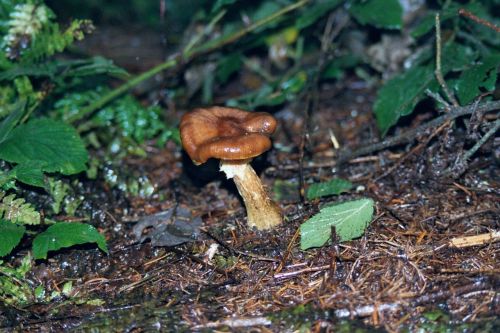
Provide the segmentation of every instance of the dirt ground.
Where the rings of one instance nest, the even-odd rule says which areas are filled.
[[[332,132],[344,147],[356,148],[377,141],[379,137],[371,110],[375,91],[353,76],[341,82],[324,84],[320,87],[318,107],[311,115],[302,166],[300,150],[305,119],[304,106],[301,102],[273,110],[280,123],[274,139],[274,149],[253,162],[269,190],[275,195],[286,217],[285,224],[270,232],[258,232],[247,227],[244,209],[234,186],[219,174],[216,163],[196,168],[178,146],[172,143],[161,149],[149,143],[146,158],[128,158],[120,169],[135,175],[146,174],[154,183],[157,193],[150,199],[133,198],[109,188],[100,180],[86,182],[81,190],[86,197],[85,204],[93,218],[90,222],[106,236],[110,250],[109,256],[89,244],[53,253],[47,261],[38,262],[30,278],[44,283],[48,291],[60,289],[66,281],[73,281],[72,295],[46,305],[35,305],[24,309],[4,308],[0,317],[0,326],[3,331],[44,332],[77,330],[99,332],[204,331],[293,332],[309,328],[313,332],[368,330],[393,331],[410,330],[439,331],[442,327],[464,331],[498,331],[500,308],[500,243],[487,243],[477,246],[453,247],[449,242],[451,238],[483,234],[499,228],[499,159],[492,141],[475,155],[464,174],[454,180],[443,173],[463,150],[465,131],[460,120],[448,126],[422,133],[416,142],[352,159],[338,166],[331,139]],[[368,196],[377,203],[374,218],[364,236],[354,241],[303,251],[299,247],[298,227],[327,203],[339,202]],[[197,240],[173,247],[153,247],[150,242],[139,243],[133,234],[133,226],[143,217],[166,211],[175,207],[184,207],[203,220]],[[354,190],[349,193],[312,201],[301,201],[299,194],[301,173],[306,184],[341,177],[355,183]],[[405,120],[396,132],[415,127],[436,115],[423,109],[414,117]],[[181,108],[167,115],[177,120],[189,108]],[[225,92],[218,92],[217,101],[223,103]]]

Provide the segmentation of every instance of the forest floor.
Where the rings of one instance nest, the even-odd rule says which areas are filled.
[[[161,150],[151,143],[146,147],[148,157],[128,157],[120,169],[137,176],[146,175],[155,183],[155,195],[147,199],[132,197],[106,186],[102,180],[86,181],[81,190],[93,214],[92,224],[107,237],[109,256],[90,245],[75,247],[52,254],[47,261],[37,263],[30,277],[44,283],[48,290],[55,290],[72,280],[71,296],[49,304],[6,310],[0,317],[1,330],[32,332],[79,330],[98,332],[189,331],[298,331],[309,328],[312,332],[366,330],[395,331],[420,329],[438,331],[444,327],[460,330],[499,331],[500,243],[464,243],[462,247],[453,246],[450,239],[485,234],[499,227],[499,160],[490,145],[475,155],[466,171],[458,178],[447,177],[444,171],[456,158],[465,134],[460,121],[422,133],[416,142],[352,159],[338,166],[331,139],[333,133],[343,147],[357,148],[377,141],[379,136],[372,113],[375,90],[353,76],[340,82],[320,85],[318,106],[307,118],[305,101],[273,111],[280,125],[273,138],[274,148],[253,163],[284,213],[285,222],[274,230],[261,232],[247,228],[244,207],[233,184],[223,179],[216,162],[200,167],[194,166],[179,146],[171,142]],[[353,241],[302,251],[299,246],[298,227],[327,203],[339,202],[369,196],[376,204],[374,217],[364,236]],[[196,240],[172,247],[153,247],[149,241],[139,242],[132,229],[143,217],[183,207],[202,220],[202,227]],[[334,177],[348,178],[355,186],[352,192],[310,201],[300,199],[301,178],[307,183],[329,180]],[[408,119],[399,127],[399,131],[410,129],[435,116],[431,110]],[[166,111],[170,119],[178,119],[192,106]],[[226,91],[217,92],[216,104],[224,104]],[[302,141],[306,120],[309,126],[308,140]]]

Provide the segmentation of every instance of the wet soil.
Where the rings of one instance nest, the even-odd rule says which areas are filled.
[[[66,281],[74,281],[71,294],[48,304],[36,304],[23,309],[3,308],[0,317],[0,330],[29,332],[80,331],[107,332],[192,331],[292,331],[307,327],[316,332],[362,329],[395,331],[419,326],[425,313],[446,313],[448,327],[465,323],[474,323],[470,330],[481,328],[493,331],[499,327],[500,301],[499,242],[454,249],[448,242],[453,237],[482,234],[500,228],[499,180],[498,163],[491,145],[475,155],[464,175],[454,179],[442,173],[470,143],[466,139],[462,124],[456,123],[426,144],[425,140],[358,158],[337,166],[331,139],[332,132],[343,146],[358,147],[379,140],[371,109],[375,92],[353,77],[340,84],[323,84],[320,90],[320,103],[310,119],[310,136],[306,143],[302,174],[306,184],[340,177],[352,180],[356,189],[348,194],[311,201],[302,201],[299,196],[300,176],[300,148],[305,116],[300,102],[275,111],[281,124],[274,138],[274,149],[254,162],[268,189],[273,190],[286,217],[285,224],[270,232],[259,232],[246,227],[245,211],[233,185],[222,178],[215,163],[200,167],[193,166],[178,146],[172,143],[161,149],[149,143],[147,158],[127,158],[120,170],[146,174],[155,184],[155,194],[149,199],[132,197],[103,185],[101,180],[84,182],[85,204],[92,217],[91,221],[107,238],[110,251],[108,256],[90,245],[72,248],[52,254],[47,261],[38,261],[29,279],[44,284],[48,292],[59,289]],[[326,204],[370,196],[377,203],[374,218],[365,235],[353,241],[301,252],[297,230],[301,224]],[[196,241],[173,247],[153,247],[149,242],[139,243],[133,235],[133,227],[140,218],[165,211],[178,205],[188,209],[204,223]],[[406,121],[399,131],[416,126],[432,115],[424,113]],[[179,116],[189,108],[180,108],[174,116]]]

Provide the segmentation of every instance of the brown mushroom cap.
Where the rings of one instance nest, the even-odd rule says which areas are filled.
[[[206,162],[210,157],[222,160],[243,160],[255,157],[263,153],[271,147],[269,136],[276,130],[277,120],[268,113],[260,112],[249,112],[238,109],[217,106],[209,108],[198,108],[184,115],[181,120],[180,130],[182,145],[194,163],[199,164]]]

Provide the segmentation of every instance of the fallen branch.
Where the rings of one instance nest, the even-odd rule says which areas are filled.
[[[334,310],[334,315],[339,318],[356,317],[366,317],[372,315],[376,310],[377,312],[384,311],[398,311],[406,307],[414,308],[426,304],[439,302],[452,297],[457,297],[464,294],[480,291],[492,291],[487,288],[492,288],[491,284],[487,282],[479,282],[473,284],[467,285],[451,290],[445,290],[420,296],[411,301],[399,301],[388,303],[363,305],[350,309],[340,309]]]
[[[432,120],[413,129],[406,131],[400,135],[388,138],[380,142],[369,145],[356,150],[355,151],[345,150],[340,151],[338,159],[338,163],[342,163],[359,156],[365,155],[404,143],[409,143],[417,139],[418,136],[422,134],[427,130],[441,125],[446,122],[463,116],[472,114],[475,112],[482,112],[484,113],[494,111],[500,109],[500,100],[488,102],[477,105],[473,104],[467,106],[459,107],[450,106],[450,112],[447,113]]]
[[[232,318],[210,322],[204,324],[198,325],[192,327],[193,330],[197,330],[205,328],[215,328],[219,327],[226,326],[230,328],[236,328],[258,326],[267,326],[272,324],[271,320],[265,317],[247,317],[245,318]]]

